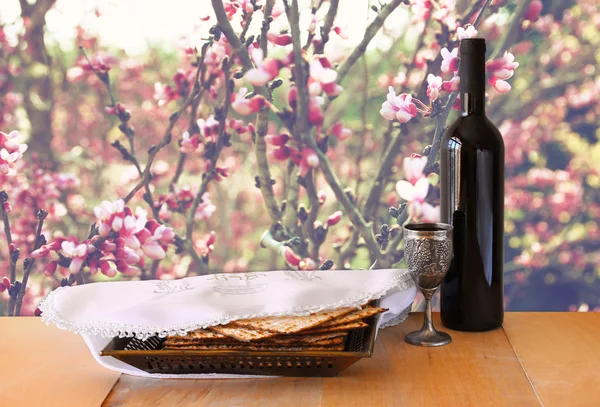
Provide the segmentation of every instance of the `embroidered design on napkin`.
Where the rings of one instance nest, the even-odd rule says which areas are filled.
[[[213,290],[218,293],[228,295],[242,295],[251,294],[265,290],[268,286],[267,284],[255,283],[250,282],[257,279],[268,276],[264,273],[248,272],[250,273],[215,274],[208,280],[215,280],[219,282],[213,286]]]
[[[169,293],[188,290],[194,289],[193,288],[187,279],[181,279],[179,280],[162,280],[157,282],[155,287],[154,293]]]
[[[320,280],[323,279],[319,276],[317,276],[316,277],[314,269],[313,271],[303,271],[287,270],[283,272],[287,276],[293,279],[298,280],[307,281],[311,281],[316,279]]]

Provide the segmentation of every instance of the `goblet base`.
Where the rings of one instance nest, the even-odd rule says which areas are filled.
[[[433,331],[423,330],[411,332],[405,336],[405,340],[408,344],[419,346],[432,347],[443,346],[451,343],[452,339],[450,335],[444,332]]]

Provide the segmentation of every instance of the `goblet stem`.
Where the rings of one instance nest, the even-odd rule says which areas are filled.
[[[433,347],[436,346],[442,346],[451,343],[451,338],[446,332],[437,332],[433,326],[432,317],[432,308],[431,301],[432,297],[435,292],[435,289],[430,289],[420,288],[426,301],[426,305],[424,319],[422,327],[419,331],[412,332],[406,335],[405,339],[408,343],[413,345]]]
[[[422,293],[426,301],[424,318],[423,325],[420,331],[427,331],[431,333],[437,332],[433,326],[432,317],[432,302],[431,300],[436,289],[421,289]]]

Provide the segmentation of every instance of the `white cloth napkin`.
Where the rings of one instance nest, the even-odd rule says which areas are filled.
[[[245,318],[281,315],[306,315],[313,312],[351,306],[359,307],[374,299],[381,299],[381,306],[390,309],[380,318],[377,328],[401,322],[416,294],[414,283],[406,270],[389,269],[372,271],[360,270],[336,271],[283,271],[218,274],[174,280],[93,283],[74,287],[64,287],[51,292],[40,306],[43,321],[82,335],[96,360],[107,368],[128,374],[151,377],[192,378],[248,378],[240,375],[171,375],[149,374],[111,357],[99,356],[100,351],[116,336],[145,338],[152,336],[182,335],[193,330]]]

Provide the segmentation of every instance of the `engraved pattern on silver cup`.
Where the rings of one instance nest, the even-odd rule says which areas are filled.
[[[451,241],[448,237],[430,236],[425,236],[418,234],[408,233],[405,237],[405,250],[407,267],[414,277],[419,288],[426,289],[434,289],[439,285],[447,272],[450,264],[451,254]]]

